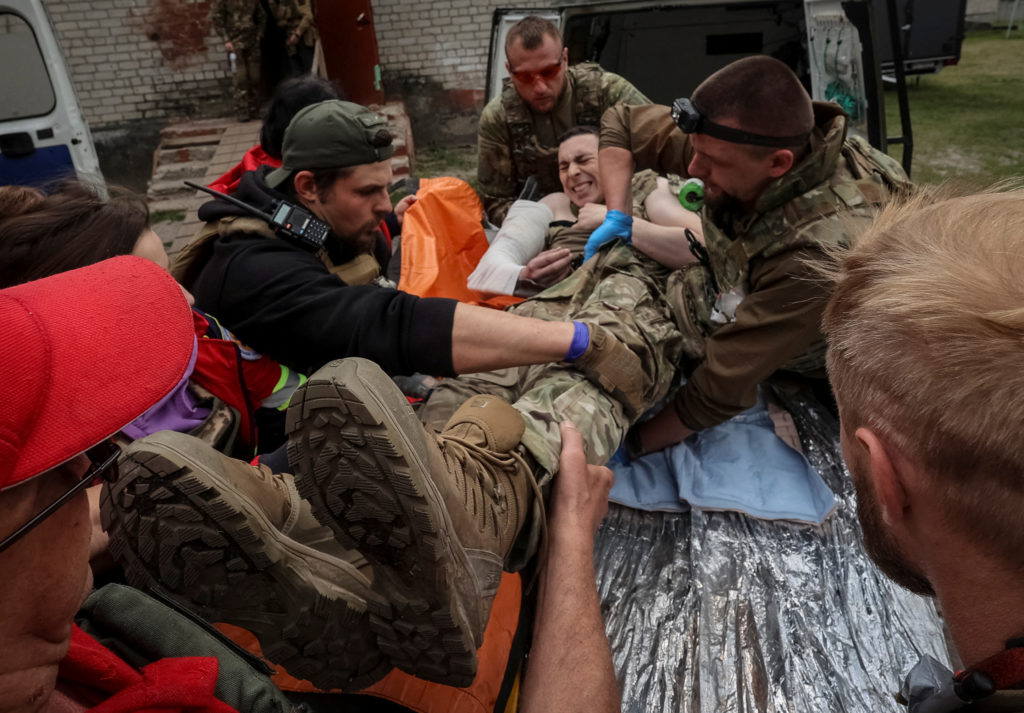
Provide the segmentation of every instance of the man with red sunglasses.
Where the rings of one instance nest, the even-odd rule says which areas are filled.
[[[650,101],[623,77],[603,70],[594,62],[568,66],[568,54],[557,26],[538,16],[528,16],[511,27],[505,42],[506,67],[510,75],[500,96],[493,98],[483,110],[478,131],[478,187],[489,219],[499,226],[529,177],[535,177],[541,196],[560,191],[557,167],[558,138],[573,126],[582,125],[598,126],[605,110],[616,104],[646,104]]]

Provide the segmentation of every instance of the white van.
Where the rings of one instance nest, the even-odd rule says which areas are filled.
[[[524,16],[536,13],[561,26],[570,63],[589,60],[626,77],[655,102],[670,105],[675,97],[687,96],[703,78],[732,61],[749,54],[769,54],[787,63],[805,83],[814,99],[839,102],[851,117],[851,128],[883,151],[890,144],[903,144],[903,167],[910,172],[912,140],[905,74],[931,72],[958,61],[963,37],[966,0],[876,0],[553,0],[551,9],[498,8],[494,13],[488,71],[487,99],[500,93],[505,77],[504,39],[510,27]],[[900,110],[900,137],[887,134],[883,81],[896,83]],[[899,68],[891,59],[898,54],[905,59]],[[889,17],[894,17],[898,33],[890,31]]]
[[[44,185],[63,176],[73,175],[99,182],[102,178],[92,138],[81,111],[48,15],[41,0],[0,0],[0,84],[0,185]]]

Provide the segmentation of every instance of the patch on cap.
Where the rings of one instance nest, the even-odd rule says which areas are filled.
[[[282,154],[282,166],[268,174],[267,182],[272,188],[281,185],[294,171],[348,167],[380,162],[391,158],[394,153],[391,134],[385,119],[364,106],[340,100],[328,100],[305,107],[295,115],[284,134]]]

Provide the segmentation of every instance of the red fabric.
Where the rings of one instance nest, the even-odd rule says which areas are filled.
[[[255,430],[253,414],[264,399],[271,395],[281,376],[281,365],[265,356],[255,360],[243,359],[239,354],[239,345],[232,341],[206,337],[210,322],[200,313],[193,309],[193,321],[198,344],[196,364],[191,378],[196,384],[209,391],[239,412],[241,421],[238,435],[251,447],[256,447]]]
[[[48,470],[104,440],[146,411],[180,383],[191,358],[194,337],[187,304],[181,290],[168,273],[151,261],[131,256],[123,256],[0,291],[0,360],[6,377],[0,414],[0,490]]]
[[[219,664],[213,657],[184,657],[159,660],[137,671],[78,627],[74,626],[68,653],[61,663],[58,674],[58,686],[70,695],[93,706],[89,713],[238,713],[234,709],[214,696]]]
[[[1003,650],[978,664],[960,673],[958,679],[962,678],[973,671],[981,671],[989,675],[995,684],[997,690],[1002,690],[1014,688],[1024,682],[1024,647],[1017,647]]]
[[[264,152],[261,146],[257,145],[247,151],[240,162],[210,184],[209,188],[228,194],[234,193],[243,174],[265,165],[276,168],[281,166],[281,161],[273,158]]]

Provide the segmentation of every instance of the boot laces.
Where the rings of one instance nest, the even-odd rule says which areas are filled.
[[[497,472],[502,471],[510,478],[514,478],[518,469],[527,474],[531,471],[524,458],[515,450],[504,453],[497,453],[466,439],[450,435],[435,435],[436,441],[451,472],[459,474],[463,480],[461,484],[465,498],[469,500],[472,483],[478,483],[486,500],[487,508],[490,512],[493,525],[496,535],[498,528],[498,515],[506,513],[508,494],[497,479]],[[484,510],[480,525],[483,530],[487,524],[487,516]],[[533,478],[527,475],[528,480],[533,481]]]

